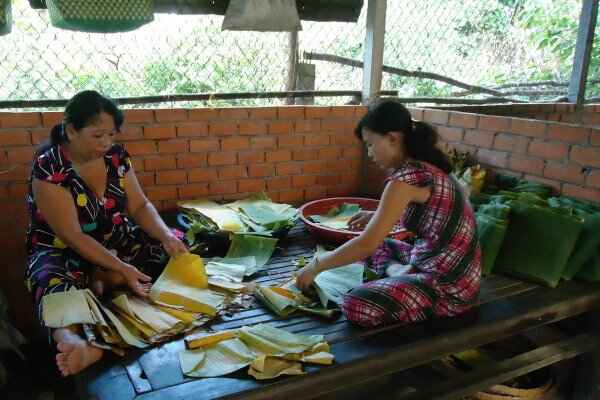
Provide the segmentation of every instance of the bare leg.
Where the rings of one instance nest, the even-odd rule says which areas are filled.
[[[53,338],[57,344],[59,352],[56,356],[56,360],[57,366],[63,377],[76,374],[84,369],[100,360],[103,354],[103,350],[99,348],[92,346],[79,335],[77,326],[73,325],[69,327],[56,329],[53,333]]]

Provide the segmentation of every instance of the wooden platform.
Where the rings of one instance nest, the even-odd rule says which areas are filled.
[[[153,400],[164,399],[277,399],[294,400],[332,396],[337,391],[367,386],[378,378],[398,373],[448,354],[499,340],[526,330],[593,310],[600,305],[600,286],[575,282],[565,282],[554,290],[499,275],[493,275],[484,279],[477,308],[467,314],[456,318],[439,319],[416,324],[391,326],[370,330],[351,325],[341,317],[334,321],[319,320],[302,314],[286,319],[280,319],[260,305],[224,318],[211,325],[216,330],[233,328],[260,323],[268,323],[295,333],[323,334],[332,346],[336,362],[332,367],[307,367],[308,375],[259,382],[248,376],[245,369],[225,377],[197,379],[183,377],[178,360],[178,352],[184,348],[183,339],[167,343],[145,352],[133,350],[124,358],[106,357],[101,363],[77,377],[78,392],[82,398],[92,398],[100,400],[135,399]],[[262,283],[273,283],[288,277],[295,268],[292,263],[301,255],[310,256],[316,245],[299,224],[290,233],[288,237],[280,241],[277,250],[264,271],[257,275],[256,280]],[[568,343],[570,352],[564,351],[562,358],[573,357],[588,350],[597,343],[594,338],[587,337],[579,341],[581,345]],[[446,390],[443,398],[451,398]]]

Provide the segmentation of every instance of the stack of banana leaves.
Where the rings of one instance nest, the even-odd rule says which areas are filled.
[[[578,277],[589,280],[597,280],[600,270],[595,263],[599,253],[600,239],[592,233],[600,226],[600,207],[563,197],[549,197],[552,191],[550,187],[537,183],[499,175],[494,186],[485,188],[485,193],[470,196],[475,210],[479,237],[483,254],[483,271],[486,275],[491,272],[503,272],[555,288],[561,280]]]

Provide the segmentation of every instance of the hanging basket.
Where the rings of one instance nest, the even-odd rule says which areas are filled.
[[[0,35],[4,35],[11,32],[12,22],[11,0],[0,0]]]
[[[107,33],[131,31],[153,20],[153,0],[130,0],[126,1],[118,0],[46,0],[52,25],[59,28],[86,32]]]

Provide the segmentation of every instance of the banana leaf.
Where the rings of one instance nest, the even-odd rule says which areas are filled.
[[[239,337],[248,347],[258,354],[281,356],[288,354],[301,353],[311,348],[324,340],[322,335],[304,335],[296,334],[264,324],[258,324],[250,327],[246,326],[239,329]]]
[[[218,342],[212,345],[191,350],[185,350],[179,353],[180,363],[184,375],[194,377],[216,377],[234,372],[251,364],[255,358],[255,355],[240,339],[235,338]]]
[[[327,306],[330,301],[338,305],[342,304],[344,295],[353,289],[359,286],[363,283],[364,266],[360,263],[355,263],[345,266],[339,267],[324,271],[318,274],[314,281],[314,285],[320,300],[323,307],[327,308]]]
[[[293,226],[298,216],[298,210],[288,204],[278,203],[272,202],[270,198],[263,193],[257,193],[245,199],[239,200],[226,204],[225,206],[235,211],[239,214],[241,220],[255,232],[272,234],[273,232]]]
[[[229,259],[247,257],[254,257],[256,264],[254,271],[248,267],[246,275],[250,275],[261,269],[267,263],[274,251],[278,239],[256,235],[246,234],[234,234],[232,240],[230,247],[225,258]]]
[[[576,278],[584,280],[590,282],[600,282],[600,251],[596,251],[592,256],[586,263],[583,268],[582,267],[576,275]]]
[[[245,232],[249,230],[239,217],[238,213],[224,205],[221,205],[209,200],[192,200],[190,201],[183,201],[177,203],[180,208],[194,210],[209,218],[222,230],[233,232]]]
[[[313,221],[325,226],[337,229],[348,229],[348,222],[353,216],[361,211],[359,204],[347,203],[342,203],[341,205],[334,207],[325,214],[323,215],[311,215],[310,217]]]
[[[497,218],[491,215],[477,212],[476,215],[477,231],[482,251],[482,273],[486,275],[492,272],[496,259],[501,249],[508,225],[508,221],[505,219]]]
[[[247,257],[231,258],[214,258],[206,260],[206,274],[212,277],[221,278],[230,282],[242,282],[243,278],[256,272],[257,268],[256,257],[252,256]]]
[[[564,273],[569,257],[575,246],[582,228],[583,222],[581,218],[564,214],[549,207],[544,207],[521,201],[512,201],[511,206],[511,219],[499,254],[494,269],[545,284],[551,287],[556,287]]]

